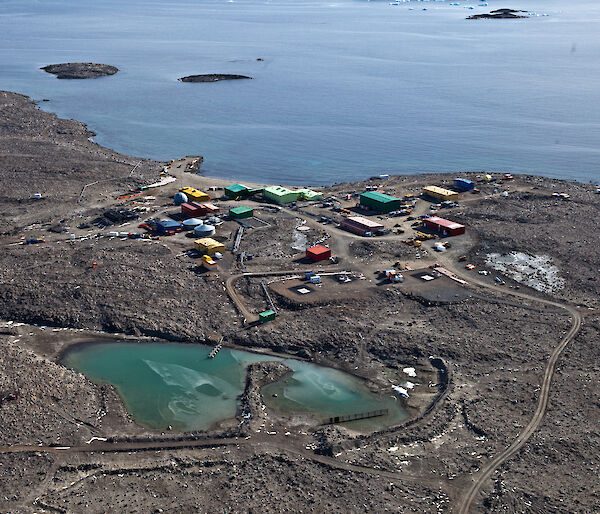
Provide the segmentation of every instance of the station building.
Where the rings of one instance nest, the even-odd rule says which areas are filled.
[[[399,210],[402,203],[401,199],[393,197],[389,195],[375,191],[368,191],[360,195],[360,203],[361,207],[380,213],[388,213],[392,211]]]
[[[423,221],[424,226],[444,235],[450,236],[454,236],[464,234],[466,230],[465,226],[458,223],[447,220],[439,217],[433,216],[434,217],[425,218]]]
[[[242,184],[232,184],[232,185],[225,187],[224,191],[225,195],[229,198],[244,198],[248,196],[250,189],[246,186]]]
[[[455,201],[459,199],[459,195],[457,192],[436,186],[428,186],[423,188],[422,193],[427,196],[444,201]]]
[[[322,245],[317,245],[307,249],[306,252],[306,256],[315,262],[316,262],[328,259],[331,257],[331,252],[330,248],[328,248]]]
[[[282,204],[291,203],[297,201],[300,195],[296,192],[281,186],[267,186],[263,191],[263,197],[267,200],[272,201],[276,203]]]
[[[198,239],[195,241],[195,245],[198,250],[204,253],[209,255],[213,255],[217,252],[222,252],[225,250],[225,246],[221,243],[209,237]]]
[[[340,227],[354,233],[359,235],[364,236],[368,234],[372,234],[385,227],[381,224],[373,221],[363,217],[348,217],[342,220],[340,224]]]
[[[470,191],[474,189],[475,185],[473,181],[463,178],[455,178],[454,183],[454,187],[457,191],[462,192]]]
[[[180,188],[179,191],[185,194],[188,200],[188,201],[192,201],[203,202],[210,200],[210,196],[206,193],[191,187],[187,187],[183,188]]]
[[[249,207],[245,206],[240,206],[238,207],[234,207],[229,210],[229,216],[233,219],[243,219],[251,217],[254,215],[253,209]]]

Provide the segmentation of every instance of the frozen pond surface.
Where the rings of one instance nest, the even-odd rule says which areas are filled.
[[[539,291],[549,293],[555,293],[561,290],[565,284],[565,280],[561,277],[559,268],[554,265],[551,258],[547,256],[535,255],[530,255],[520,252],[513,252],[503,255],[496,253],[487,254],[486,264],[498,271],[505,273],[518,282],[531,287]]]
[[[378,429],[402,421],[408,415],[393,396],[378,397],[371,393],[359,379],[337,370],[291,359],[282,359],[238,350],[222,349],[214,359],[209,359],[210,347],[194,344],[154,343],[119,343],[91,343],[72,347],[64,357],[63,364],[82,373],[95,382],[115,385],[128,410],[139,424],[154,429],[164,429],[170,426],[177,430],[205,430],[224,420],[235,417],[238,405],[238,398],[244,387],[247,366],[253,362],[279,360],[293,370],[292,374],[281,381],[271,384],[265,398],[270,408],[285,414],[301,413],[319,420],[329,417],[389,408],[388,416],[353,422],[349,425],[361,430]]]

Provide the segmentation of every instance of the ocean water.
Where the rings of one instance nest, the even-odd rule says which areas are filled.
[[[375,430],[398,423],[407,417],[407,413],[391,394],[381,397],[373,395],[358,378],[337,370],[291,359],[284,359],[224,348],[212,360],[207,357],[212,348],[196,344],[154,343],[121,343],[98,343],[75,346],[69,349],[62,361],[64,365],[85,374],[93,381],[110,384],[116,387],[128,410],[139,424],[152,429],[165,429],[169,426],[176,430],[207,430],[219,422],[235,417],[239,401],[238,397],[243,392],[247,366],[254,362],[280,360],[294,371],[287,379],[271,384],[269,392],[264,394],[265,401],[272,410],[287,415],[297,413],[308,415],[318,422],[327,417],[365,412],[387,408],[389,412],[384,416],[345,424],[358,430]]]
[[[95,141],[123,153],[163,160],[187,154],[204,154],[203,172],[207,175],[270,183],[315,185],[364,178],[373,174],[476,170],[534,173],[587,181],[600,179],[600,2],[589,0],[490,0],[485,8],[481,1],[435,2],[406,2],[396,6],[382,0],[11,0],[0,2],[0,88],[24,93],[38,100],[45,98],[44,109],[85,122],[96,134]],[[116,76],[94,80],[64,81],[38,69],[43,65],[71,61],[91,61],[117,65],[121,70]],[[525,20],[467,21],[465,16],[504,7],[523,9],[540,14]],[[179,83],[177,77],[200,73],[235,73],[251,75],[255,80],[197,84]]]

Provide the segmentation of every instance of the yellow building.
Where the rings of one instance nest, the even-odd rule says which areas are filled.
[[[435,186],[428,186],[423,188],[423,194],[431,197],[439,199],[445,201],[453,201],[459,199],[459,195],[456,191],[449,190]]]
[[[195,245],[198,250],[204,253],[209,255],[213,255],[217,252],[222,252],[225,250],[225,246],[217,241],[211,238],[202,238],[195,241]]]
[[[178,190],[183,193],[188,197],[188,201],[192,201],[203,202],[210,200],[210,196],[206,193],[191,187],[185,187]]]

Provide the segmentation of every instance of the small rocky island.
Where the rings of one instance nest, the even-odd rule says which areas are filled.
[[[177,79],[182,82],[215,82],[225,80],[253,79],[251,77],[242,75],[230,74],[203,74],[199,75],[191,75]]]
[[[527,13],[527,11],[516,10],[510,9],[498,9],[486,14],[478,14],[470,16],[466,19],[510,19],[527,18],[529,16],[518,13]]]
[[[95,78],[113,75],[119,71],[118,68],[110,65],[93,63],[64,63],[60,64],[53,64],[40,68],[48,73],[56,75],[60,79],[80,79]]]

